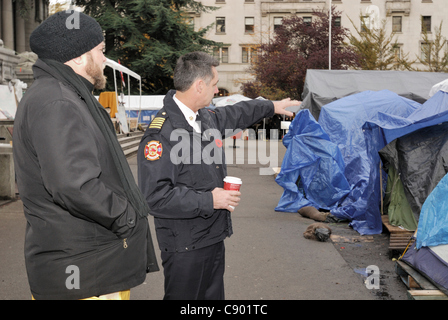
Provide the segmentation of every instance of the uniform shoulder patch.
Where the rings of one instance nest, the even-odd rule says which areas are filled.
[[[163,144],[158,141],[152,140],[146,144],[144,151],[144,155],[147,160],[154,161],[160,159],[162,155],[163,149],[162,145]]]
[[[150,129],[161,129],[166,119],[166,118],[161,117],[157,117],[150,123],[149,128]]]

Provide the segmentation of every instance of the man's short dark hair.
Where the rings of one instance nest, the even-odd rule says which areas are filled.
[[[174,85],[175,89],[181,92],[186,92],[197,79],[203,79],[208,85],[212,79],[214,75],[211,67],[215,67],[219,66],[219,62],[215,58],[204,52],[194,52],[183,55],[179,58],[174,72]]]

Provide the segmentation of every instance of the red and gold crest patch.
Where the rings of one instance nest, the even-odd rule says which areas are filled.
[[[163,149],[162,144],[158,141],[153,141],[155,140],[148,142],[146,146],[145,147],[144,154],[146,159],[152,161],[160,159],[160,158],[162,155]]]

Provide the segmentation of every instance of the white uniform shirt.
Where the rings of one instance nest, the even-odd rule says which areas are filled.
[[[185,117],[190,126],[194,127],[193,128],[197,133],[201,133],[201,129],[199,125],[196,121],[197,111],[196,113],[176,98],[175,94],[173,98],[176,103]]]

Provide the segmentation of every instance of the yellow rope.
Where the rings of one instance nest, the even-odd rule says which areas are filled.
[[[407,251],[410,246],[412,242],[412,241],[416,239],[416,237],[417,229],[414,234],[410,239],[407,246],[402,254],[398,259],[399,261],[402,258]]]

